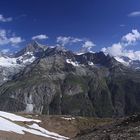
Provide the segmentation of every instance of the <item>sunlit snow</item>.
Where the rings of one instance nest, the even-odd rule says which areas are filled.
[[[117,57],[114,57],[117,61],[127,66],[129,65],[129,62],[124,61],[122,58],[115,56]]]
[[[78,62],[76,60],[75,62],[70,59],[66,59],[66,62],[73,65],[74,66],[79,66]]]
[[[40,136],[47,137],[45,138],[50,138],[56,140],[64,140],[69,139],[69,138],[58,134],[53,132],[51,132],[41,127],[36,123],[42,122],[39,120],[26,118],[21,116],[10,113],[5,112],[1,111],[0,112],[0,131],[13,132],[15,133],[24,135],[25,133],[25,132]],[[15,123],[16,122],[32,122],[30,123],[34,122],[33,124],[24,126],[22,124],[21,126]]]

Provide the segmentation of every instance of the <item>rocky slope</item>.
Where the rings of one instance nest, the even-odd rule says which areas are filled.
[[[104,126],[98,126],[91,128],[87,130],[85,130],[80,133],[74,138],[72,140],[104,140],[139,140],[140,138],[140,131],[139,133],[140,127],[140,115],[134,115],[126,118],[122,118],[117,120],[114,120],[112,123],[103,125]]]
[[[103,126],[106,124],[110,124],[112,123],[112,119],[108,119],[90,118],[80,117],[64,116],[60,116],[56,115],[50,116],[44,115],[26,114],[20,113],[16,114],[0,111],[0,139],[3,140],[29,140],[27,139],[34,140],[64,140],[71,139],[76,137],[82,133],[90,129],[92,129],[98,126],[99,127]]]
[[[18,58],[24,54],[31,54],[36,58],[31,63],[26,65],[20,72],[13,76],[11,80],[3,84],[0,88],[0,110],[2,110],[14,112],[18,112],[22,111],[26,112],[44,114],[58,114],[88,116],[108,117],[117,116],[123,116],[135,113],[136,112],[140,112],[140,102],[139,104],[140,96],[140,70],[131,69],[123,65],[117,61],[112,57],[101,52],[97,53],[88,53],[77,55],[70,51],[68,51],[61,47],[45,47],[45,48],[36,43],[30,45],[26,48],[17,54],[16,57]],[[31,51],[33,53],[27,53]],[[24,64],[20,62],[19,64]],[[25,56],[22,60],[24,60]]]
[[[34,140],[65,140],[69,139],[74,140],[139,140],[140,119],[140,115],[139,114],[123,118],[116,119],[114,118],[105,118],[81,117],[73,117],[69,115],[70,116],[55,115],[49,116],[45,115],[25,114],[21,113],[15,114],[0,111],[0,139],[5,140],[23,140],[27,139]]]

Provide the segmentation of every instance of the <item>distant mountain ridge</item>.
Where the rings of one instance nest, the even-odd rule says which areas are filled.
[[[1,81],[0,94],[0,109],[5,111],[18,112],[22,111],[29,113],[51,114],[55,114],[91,116],[106,117],[119,116],[123,116],[135,113],[136,112],[140,112],[140,102],[139,104],[140,97],[139,93],[140,89],[140,71],[133,68],[127,66],[119,62],[114,58],[101,52],[95,53],[89,52],[80,54],[76,54],[64,48],[59,46],[53,47],[42,46],[36,42],[33,42],[25,48],[16,54],[13,58],[8,57],[8,66],[1,66],[1,77],[4,79]],[[11,73],[11,75],[6,75]],[[9,65],[13,65],[12,67]],[[3,72],[7,72],[6,74]]]

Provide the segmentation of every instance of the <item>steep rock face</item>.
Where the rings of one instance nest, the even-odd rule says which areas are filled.
[[[35,55],[37,55],[39,53],[45,52],[43,51],[48,48],[46,47],[48,46],[44,46],[35,41],[33,41],[30,43],[24,48],[15,54],[14,56],[17,57],[23,56],[25,54],[29,52],[31,52]]]
[[[109,85],[110,90],[112,94],[112,101],[116,111],[115,111],[117,116],[123,116],[124,114],[131,115],[135,112],[139,112],[140,110],[140,102],[139,104],[140,97],[139,92],[140,94],[140,82],[138,78],[134,76],[136,76],[134,72],[133,77],[129,77],[129,75],[122,75],[113,79],[112,80]]]
[[[109,56],[104,55],[102,52],[93,54],[94,53],[88,53],[80,55],[76,55],[69,51],[67,51],[59,47],[54,48],[47,48],[34,62],[29,65],[25,67],[25,69],[14,76],[12,80],[4,84],[0,88],[0,108],[1,110],[17,112],[18,111],[32,112],[46,114],[66,114],[88,116],[110,117],[111,116],[122,116],[126,115],[140,111],[139,105],[140,77],[140,72],[129,69],[118,62],[113,58]]]

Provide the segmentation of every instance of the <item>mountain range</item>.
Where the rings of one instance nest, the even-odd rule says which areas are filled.
[[[75,53],[64,48],[60,46],[49,47],[49,46],[42,45],[34,41],[20,51],[12,55],[1,54],[0,59],[0,110],[14,112],[18,112],[35,113],[44,114],[67,115],[87,116],[108,117],[119,117],[136,113],[140,111],[140,69],[140,61],[136,60],[132,60],[126,57],[112,57],[101,52],[95,52]]]

